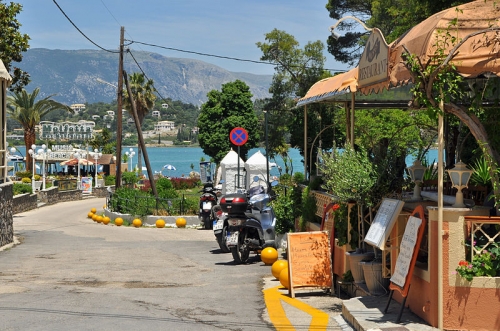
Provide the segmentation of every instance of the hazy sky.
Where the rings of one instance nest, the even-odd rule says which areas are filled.
[[[276,28],[287,32],[296,38],[302,47],[309,41],[321,40],[326,45],[326,40],[329,34],[329,27],[336,22],[329,17],[325,6],[328,0],[139,0],[55,0],[80,30],[102,48],[117,50],[119,44],[120,26],[125,26],[125,39],[133,40],[171,48],[241,59],[259,61],[262,54],[255,44],[265,41],[265,34]],[[23,11],[18,17],[21,24],[21,32],[30,35],[30,48],[41,48],[70,50],[85,49],[98,49],[78,32],[60,11],[53,0],[12,0],[23,5]],[[197,55],[136,44],[131,44],[130,49],[155,52],[169,57],[192,58],[215,64],[231,71],[249,72],[259,74],[273,74],[273,66],[265,64],[259,64]],[[333,70],[348,70],[347,65],[334,61],[332,56],[325,51],[326,63],[325,68]]]

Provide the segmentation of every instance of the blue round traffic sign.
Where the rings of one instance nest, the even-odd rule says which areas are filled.
[[[239,146],[243,145],[247,142],[248,138],[248,133],[244,128],[240,127],[235,127],[237,128],[232,129],[230,133],[230,140],[234,145]]]

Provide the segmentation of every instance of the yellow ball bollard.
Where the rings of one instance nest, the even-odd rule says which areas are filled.
[[[176,219],[176,226],[179,228],[185,228],[187,223],[187,221],[183,218],[180,218]]]
[[[279,279],[281,271],[288,268],[288,262],[285,260],[278,260],[273,263],[271,268],[272,274],[276,279]]]
[[[134,227],[140,227],[142,226],[142,222],[141,220],[136,218],[137,219],[134,219],[132,223]]]
[[[96,214],[93,214],[91,218],[92,218],[93,221],[97,222],[97,217],[100,217]]]
[[[92,216],[95,214],[91,212],[90,211],[87,215],[89,219],[90,217],[92,220]]]
[[[165,221],[162,219],[157,219],[155,223],[157,228],[164,228],[165,226]]]
[[[276,249],[272,247],[267,247],[263,249],[261,253],[261,260],[267,265],[271,265],[276,261],[278,260],[278,253]]]
[[[106,216],[104,218],[103,216],[102,223],[106,225],[110,222],[110,218]]]
[[[96,218],[96,222],[101,223],[102,223],[103,219],[103,217],[101,216],[97,216]]]
[[[279,276],[279,280],[282,286],[283,286],[288,289],[289,289],[289,279],[288,268],[286,268],[281,271]]]
[[[96,208],[92,208],[91,211],[91,212],[95,214],[96,212]]]
[[[120,226],[123,225],[123,219],[119,217],[117,218],[116,218],[114,222],[116,226]]]

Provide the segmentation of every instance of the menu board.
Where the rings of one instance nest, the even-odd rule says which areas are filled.
[[[81,180],[81,189],[83,194],[92,194],[92,178],[90,177],[82,177]]]
[[[393,274],[390,280],[395,284],[401,287],[405,286],[406,279],[411,265],[413,256],[417,241],[419,230],[419,228],[422,224],[422,219],[412,216],[410,216],[407,223],[400,247],[400,251],[395,265],[395,269]]]
[[[331,256],[328,235],[326,231],[317,231],[313,232],[305,232],[291,233],[287,234],[288,246],[289,282],[290,283],[289,292],[292,298],[294,295],[294,287],[325,287],[332,288]]]
[[[384,199],[376,214],[375,218],[372,223],[365,237],[364,241],[367,243],[377,247],[382,250],[384,250],[386,242],[388,238],[393,226],[401,211],[405,202],[393,199]]]

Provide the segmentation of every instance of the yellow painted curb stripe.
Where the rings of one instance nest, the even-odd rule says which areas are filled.
[[[312,316],[309,330],[326,330],[328,325],[329,315],[322,311],[310,306],[303,302],[297,299],[288,297],[287,295],[283,295],[278,289],[282,286],[278,286],[264,290],[264,297],[269,316],[277,331],[288,330],[296,330],[288,319],[281,303],[283,301]]]

